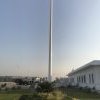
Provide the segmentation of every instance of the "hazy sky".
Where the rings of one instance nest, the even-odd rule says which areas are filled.
[[[0,0],[0,75],[24,75],[43,76],[47,76],[48,68],[48,30],[49,6],[48,1],[50,0]],[[54,0],[54,6],[53,27],[53,75],[56,76],[64,76],[70,71],[74,68],[77,68],[86,63],[92,60],[99,59],[100,59],[100,5],[100,0]]]

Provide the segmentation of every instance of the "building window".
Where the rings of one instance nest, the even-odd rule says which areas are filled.
[[[93,74],[89,74],[89,83],[92,83],[93,85],[94,81],[94,75]]]
[[[81,83],[83,83],[83,77],[81,75]]]
[[[79,83],[80,81],[80,75],[79,77]]]
[[[91,83],[91,75],[89,73],[89,83]]]
[[[94,75],[92,74],[91,73],[92,83],[94,83]]]
[[[81,81],[83,84],[84,81],[83,76],[81,76]]]
[[[86,76],[84,74],[84,83],[86,83]]]
[[[79,82],[79,78],[77,76],[77,84]]]

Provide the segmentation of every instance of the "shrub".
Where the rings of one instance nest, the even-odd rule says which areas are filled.
[[[96,90],[94,86],[92,89],[95,90]]]
[[[21,88],[21,86],[18,86],[16,89],[20,90]]]
[[[2,88],[6,87],[7,84],[5,83],[1,85]]]
[[[9,87],[8,89],[6,86],[5,91],[9,91]]]
[[[14,90],[17,88],[13,87],[10,89]]]
[[[23,95],[18,99],[21,100],[30,100],[28,96],[29,95]]]
[[[53,84],[48,82],[42,82],[44,83],[39,83],[36,89],[37,92],[49,92],[53,91]]]
[[[84,87],[79,87],[80,90],[84,89],[82,88]]]
[[[87,93],[91,93],[91,88],[90,88],[86,86],[86,87],[83,88],[83,90]]]

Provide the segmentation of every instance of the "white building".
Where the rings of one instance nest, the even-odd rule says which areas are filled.
[[[73,71],[68,74],[69,84],[73,86],[86,87],[88,87],[92,89],[93,88],[97,89],[95,90],[100,90],[100,60],[95,60],[91,62]]]

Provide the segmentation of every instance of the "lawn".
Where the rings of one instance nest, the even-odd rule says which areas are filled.
[[[0,93],[0,100],[19,100],[20,96],[21,97],[23,98],[20,100],[72,100],[68,98],[63,94],[63,93],[59,91],[48,93],[36,93],[38,94],[30,93],[26,92],[28,93],[24,93],[24,90],[23,92],[21,91],[9,91],[11,92],[6,92],[8,93],[4,92]]]
[[[25,99],[21,99],[24,100],[73,100],[72,97],[73,98],[77,98],[77,99],[73,99],[76,100],[78,99],[79,100],[100,100],[100,94],[99,94],[95,92],[93,93],[86,90],[82,90],[74,88],[66,88],[68,89],[64,89],[66,90],[62,92],[58,91],[56,91],[49,93],[39,93],[35,94],[31,92],[33,91],[25,90],[19,90],[5,91],[0,92],[0,100],[19,100],[19,99],[22,95],[25,96],[26,96]],[[29,99],[26,98],[31,98]],[[35,99],[38,98],[40,99]]]
[[[96,92],[91,92],[88,90],[81,89],[75,88],[67,88],[64,92],[64,94],[67,94],[67,96],[72,98],[76,98],[80,100],[100,100],[100,94]]]
[[[0,91],[0,100],[20,100],[18,99],[22,96],[20,95],[28,94],[26,95],[31,95],[32,93],[28,91],[30,90],[13,90],[11,91]]]
[[[19,100],[19,99],[21,95],[22,94],[8,94],[4,93],[6,94],[0,94],[0,100]]]

